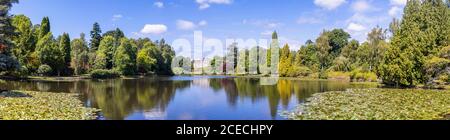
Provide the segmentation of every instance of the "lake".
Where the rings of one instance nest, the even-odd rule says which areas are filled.
[[[227,77],[223,76],[175,76],[173,77],[150,77],[134,79],[92,80],[85,80],[69,82],[15,81],[6,81],[0,82],[0,87],[12,90],[20,90],[71,93],[80,93],[80,98],[86,106],[101,109],[99,120],[116,120],[281,120],[286,119],[279,115],[281,111],[292,111],[295,107],[304,102],[315,93],[330,91],[341,91],[350,88],[367,88],[371,85],[359,84],[352,84],[347,82],[333,81],[280,79],[275,85],[261,85],[262,78]]]

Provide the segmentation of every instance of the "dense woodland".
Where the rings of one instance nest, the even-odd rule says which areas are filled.
[[[272,58],[274,50],[279,50],[278,74],[283,77],[310,77],[326,79],[339,78],[348,79],[356,81],[381,81],[388,86],[411,87],[422,85],[448,85],[450,81],[450,0],[409,0],[404,10],[403,19],[394,19],[388,30],[376,26],[367,36],[367,41],[361,42],[352,39],[350,35],[342,29],[324,30],[316,40],[309,40],[297,51],[291,50],[288,44],[280,46],[277,40],[278,36],[275,31],[272,36],[273,41],[268,49],[257,47],[240,51],[237,44],[229,45],[227,55],[214,57],[210,62],[210,66],[214,74],[219,74],[218,67],[225,69],[232,67],[235,73],[246,74],[261,74],[265,67],[269,67],[274,64]],[[162,39],[158,41],[153,41],[148,38],[135,39],[127,38],[119,28],[103,33],[98,23],[94,23],[87,42],[85,34],[73,39],[67,33],[54,37],[51,31],[50,19],[45,16],[40,24],[33,24],[29,18],[24,15],[11,15],[7,13],[17,0],[2,0],[0,10],[0,75],[18,76],[20,77],[33,75],[48,76],[67,76],[89,74],[107,73],[121,75],[152,74],[173,74],[171,67],[173,58],[183,60],[176,61],[192,67],[192,62],[189,58],[177,57],[171,46]],[[255,73],[250,72],[252,61],[260,62]],[[255,56],[250,56],[252,51],[257,52],[257,60],[250,60]]]

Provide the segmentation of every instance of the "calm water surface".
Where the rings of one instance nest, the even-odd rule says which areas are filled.
[[[303,102],[314,93],[329,91],[339,91],[351,88],[364,88],[368,85],[356,85],[344,82],[328,81],[313,81],[280,79],[276,85],[260,85],[261,78],[244,78],[201,76],[188,77],[182,76],[176,76],[174,77],[153,77],[137,79],[93,80],[86,80],[74,82],[46,82],[28,81],[24,82],[14,81],[8,81],[0,82],[0,87],[4,87],[12,90],[21,90],[55,92],[74,93],[80,93],[80,98],[86,106],[101,109],[100,119],[117,120],[280,120],[285,119],[278,114],[283,111],[288,111],[294,109],[298,104]]]

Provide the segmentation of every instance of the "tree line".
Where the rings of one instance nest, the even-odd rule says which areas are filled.
[[[275,31],[272,36],[273,41],[267,49],[259,47],[239,50],[236,44],[229,46],[227,55],[214,57],[210,62],[208,72],[215,74],[225,73],[224,69],[231,69],[233,73],[244,74],[257,74],[274,72],[268,68],[275,65],[279,76],[286,77],[345,78],[357,81],[380,81],[388,86],[411,87],[419,85],[427,85],[450,84],[450,4],[449,0],[409,0],[406,5],[402,19],[394,19],[387,30],[376,26],[367,35],[366,41],[361,43],[351,38],[350,34],[341,29],[325,30],[314,40],[309,40],[297,51],[293,51],[288,44],[280,47],[278,41],[278,35]],[[51,32],[49,17],[44,17],[40,24],[33,25],[28,17],[21,15],[9,15],[8,11],[17,0],[2,1],[0,24],[0,74],[65,76],[63,75],[81,75],[97,70],[113,70],[123,75],[134,75],[140,73],[172,74],[171,64],[173,57],[187,71],[193,71],[193,60],[179,56],[175,58],[175,52],[163,39],[153,42],[149,38],[133,39],[126,38],[123,32],[119,29],[109,31],[103,34],[98,23],[94,23],[90,36],[89,45],[82,33],[79,38],[71,40],[67,33],[54,38]],[[274,52],[277,57],[272,58]]]
[[[123,32],[119,28],[103,33],[98,23],[94,23],[90,34],[90,39],[89,44],[86,40],[85,34],[81,33],[80,37],[73,39],[70,38],[69,34],[65,33],[55,38],[52,34],[50,20],[48,17],[44,17],[41,23],[34,25],[28,17],[24,15],[9,15],[7,14],[13,3],[19,2],[16,0],[8,0],[1,4],[6,6],[2,6],[1,25],[0,71],[2,75],[27,76],[31,75],[52,76],[67,76],[87,74],[96,70],[113,70],[123,75],[135,75],[139,73],[146,74],[152,73],[163,74],[172,74],[170,67],[171,61],[175,54],[170,45],[166,44],[164,39],[154,42],[147,38],[132,39],[126,38]]]
[[[272,53],[279,52],[279,57],[277,73],[282,77],[310,77],[326,79],[335,78],[347,78],[354,81],[380,81],[384,84],[389,86],[404,87],[414,87],[420,85],[433,86],[441,84],[450,85],[450,0],[409,0],[406,5],[402,19],[393,19],[388,29],[377,27],[373,28],[367,35],[366,41],[361,43],[356,40],[351,40],[351,35],[342,29],[324,30],[315,41],[309,40],[297,51],[292,51],[289,45],[287,44],[280,48],[278,41],[278,35],[275,31],[272,36],[272,42],[267,49],[256,46],[256,47],[248,49],[238,49],[236,44],[229,46],[225,56],[215,56],[211,61],[206,71],[215,74],[226,74],[230,70],[234,73],[239,74],[264,74],[263,69],[269,67],[274,64],[273,61]],[[257,62],[257,72],[253,73],[249,69]],[[183,60],[184,63],[191,61],[190,59],[181,57],[179,60]],[[252,59],[254,54],[257,54],[256,59]],[[188,66],[193,67],[193,63]]]

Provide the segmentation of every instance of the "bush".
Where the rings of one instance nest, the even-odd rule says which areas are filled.
[[[307,67],[297,66],[293,66],[293,68],[289,69],[288,74],[289,77],[306,77],[312,74],[312,70]]]
[[[318,78],[321,79],[328,79],[328,75],[326,71],[320,71],[318,75]]]
[[[332,71],[327,73],[327,78],[330,79],[339,80],[350,81],[350,74],[345,72],[340,72]]]
[[[91,78],[98,79],[108,79],[117,78],[121,76],[122,75],[118,72],[114,70],[108,70],[100,69],[96,69],[98,70],[93,70],[91,73]]]
[[[49,65],[45,65],[46,64],[39,66],[39,67],[37,71],[38,74],[42,76],[47,76],[51,75],[52,71],[53,71],[51,67]]]
[[[366,72],[359,69],[352,71],[350,77],[352,81],[361,82],[376,82],[378,79],[377,75],[375,73],[371,72]]]

